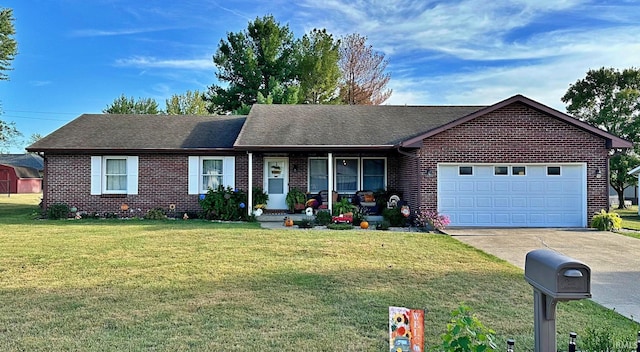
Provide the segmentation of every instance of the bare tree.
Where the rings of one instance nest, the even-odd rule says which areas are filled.
[[[344,104],[357,105],[378,105],[384,103],[392,94],[392,89],[386,89],[386,86],[390,79],[390,74],[385,72],[388,62],[384,59],[384,54],[378,53],[373,51],[372,46],[366,44],[367,38],[354,33],[347,36],[341,39],[340,54],[340,59],[339,63],[342,74],[342,84],[340,90],[340,96]]]

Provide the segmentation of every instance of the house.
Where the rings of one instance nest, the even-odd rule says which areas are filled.
[[[31,154],[0,154],[0,194],[31,193],[38,193],[42,191],[42,181],[43,161],[42,157]]]
[[[221,185],[247,190],[251,202],[252,187],[261,187],[269,194],[268,209],[284,209],[287,190],[296,187],[312,194],[324,191],[349,197],[361,190],[393,190],[414,210],[424,207],[449,215],[454,226],[537,227],[585,227],[592,213],[608,207],[608,155],[611,148],[631,148],[631,143],[521,95],[517,95],[490,106],[364,106],[342,105],[254,105],[247,116],[174,116],[82,115],[26,149],[45,156],[44,206],[61,201],[85,211],[115,211],[127,203],[127,209],[175,208],[185,211],[199,211],[198,197],[209,188]]]

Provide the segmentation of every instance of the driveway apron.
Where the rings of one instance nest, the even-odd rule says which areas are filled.
[[[529,251],[542,248],[550,249],[583,262],[591,268],[591,290],[594,301],[640,323],[640,239],[633,238],[608,232],[597,231],[590,229],[549,229],[515,228],[499,229],[477,228],[452,228],[444,231],[462,242],[491,254],[523,269],[526,255]]]

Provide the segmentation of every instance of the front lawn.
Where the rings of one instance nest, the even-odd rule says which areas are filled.
[[[622,230],[619,232],[628,236],[638,238],[640,239],[640,233],[637,231],[640,231],[640,218],[638,215],[638,206],[632,206],[625,209],[613,209],[613,211],[619,214],[622,219]],[[632,231],[624,231],[626,230],[634,230]]]
[[[443,235],[375,231],[275,230],[232,227],[226,228],[204,221],[93,220],[65,221],[31,220],[29,215],[38,209],[33,205],[20,204],[12,194],[11,201],[0,196],[0,344],[2,351],[302,351],[388,351],[388,307],[393,305],[427,309],[425,328],[427,347],[437,344],[449,318],[449,312],[463,302],[470,306],[484,324],[497,331],[499,350],[505,348],[507,338],[515,338],[517,351],[533,351],[533,303],[531,287],[524,281],[522,270]],[[600,329],[632,343],[640,326],[590,301],[559,303],[557,324],[559,349],[565,349],[569,331],[577,331],[582,339],[587,328]]]

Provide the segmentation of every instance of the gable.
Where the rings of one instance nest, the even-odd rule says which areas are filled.
[[[464,124],[502,109],[507,109],[511,106],[516,106],[520,105],[532,112],[536,112],[565,124],[579,129],[604,140],[607,148],[632,148],[632,143],[602,130],[561,112],[527,98],[521,95],[517,95],[495,104],[489,107],[482,109],[463,117],[445,124],[427,132],[401,142],[403,147],[418,147],[424,139],[429,138],[459,125]],[[533,128],[522,132],[527,134],[540,131]],[[528,112],[523,112],[518,116],[527,117]],[[547,126],[541,125],[537,128],[544,128]],[[542,138],[550,138],[548,135]]]

